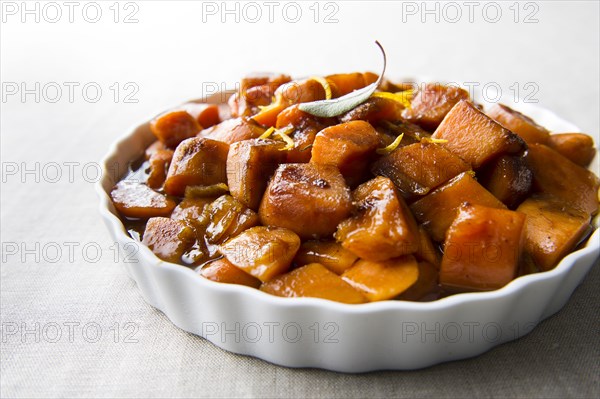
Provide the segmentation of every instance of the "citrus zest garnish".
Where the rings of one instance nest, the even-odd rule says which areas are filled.
[[[314,80],[320,84],[323,88],[325,92],[325,98],[326,100],[330,100],[332,98],[332,94],[331,87],[327,80],[325,78],[317,76],[314,76],[309,79]]]
[[[412,97],[412,90],[408,90],[400,92],[395,93],[387,92],[376,92],[372,94],[372,97],[378,98],[382,98],[391,100],[397,102],[406,108],[410,108],[411,106],[410,98]]]
[[[444,144],[448,142],[449,141],[445,139],[441,139],[426,137],[420,139],[421,142],[427,143],[440,144]]]
[[[295,147],[295,143],[292,138],[291,138],[286,134],[288,133],[292,131],[293,131],[293,127],[289,127],[279,130],[277,130],[276,133],[279,137],[283,139],[286,144],[287,145],[279,150],[281,151],[287,151],[294,148]]]
[[[381,155],[388,154],[394,151],[398,146],[402,140],[404,133],[402,133],[389,145],[383,148],[376,149],[376,153]]]
[[[273,127],[271,127],[265,131],[260,137],[259,135],[259,139],[266,139],[270,137],[273,133],[274,131],[275,133],[275,128]]]

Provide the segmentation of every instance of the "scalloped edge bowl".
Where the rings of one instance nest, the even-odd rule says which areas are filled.
[[[162,312],[179,328],[205,338],[222,349],[239,354],[253,356],[275,364],[291,367],[311,367],[343,372],[364,372],[387,369],[401,370],[418,369],[444,362],[477,356],[500,344],[516,339],[528,333],[542,320],[559,311],[589,271],[600,254],[600,233],[596,228],[585,247],[568,255],[551,271],[519,277],[501,289],[488,292],[459,294],[426,303],[387,301],[357,305],[350,305],[314,298],[280,298],[248,287],[212,282],[201,277],[189,268],[160,260],[148,248],[134,240],[128,235],[108,195],[112,187],[125,172],[130,161],[136,159],[154,139],[147,121],[132,129],[114,144],[102,162],[104,173],[96,188],[100,198],[100,212],[112,236],[123,252],[125,269],[135,281],[145,301]],[[576,127],[547,110],[531,104],[516,103],[502,98],[504,103],[527,114],[552,131],[580,131]],[[218,94],[205,100],[211,103],[222,103],[225,96]]]

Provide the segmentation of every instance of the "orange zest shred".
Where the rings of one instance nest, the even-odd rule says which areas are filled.
[[[292,138],[288,136],[289,132],[293,131],[293,127],[288,127],[276,131],[275,134],[276,134],[282,139],[283,139],[286,144],[287,145],[279,150],[281,151],[287,151],[292,149],[295,147],[295,143]]]
[[[394,151],[398,146],[402,140],[404,133],[403,133],[396,137],[396,138],[392,143],[385,147],[384,148],[380,148],[376,150],[376,153],[382,155],[388,154]]]
[[[275,133],[275,128],[273,127],[271,127],[265,131],[262,135],[257,138],[262,139],[266,139],[270,137],[273,133],[274,131]]]
[[[420,139],[420,142],[438,144],[443,144],[448,142],[449,141],[445,139],[441,139],[426,137]]]
[[[325,99],[329,101],[332,97],[332,92],[331,87],[329,83],[325,78],[317,76],[314,76],[309,79],[314,80],[320,84],[323,88],[325,92]]]
[[[397,102],[406,108],[410,108],[411,106],[412,90],[408,90],[400,92],[395,93],[387,92],[377,92],[373,93],[371,97],[378,98],[382,98],[391,100]]]

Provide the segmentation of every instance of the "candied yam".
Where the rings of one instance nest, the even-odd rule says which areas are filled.
[[[254,210],[258,210],[259,204],[270,178],[279,164],[284,162],[286,157],[285,152],[281,151],[283,143],[270,140],[253,139],[238,142],[231,145],[227,160],[227,178],[228,186],[232,196],[238,200],[243,204]]]
[[[548,146],[573,162],[583,167],[587,167],[595,157],[596,151],[593,140],[590,136],[582,133],[563,133],[550,135],[547,144]]]
[[[220,123],[221,121],[219,107],[217,104],[195,103],[187,103],[180,107],[186,111],[195,118],[201,127],[205,129],[211,127]]]
[[[152,155],[156,152],[160,150],[168,150],[164,143],[159,140],[157,140],[154,142],[146,148],[145,153],[145,160],[149,160]]]
[[[219,247],[219,251],[224,255],[227,260],[244,271],[264,282],[270,280],[276,276],[287,271],[300,245],[300,238],[291,230],[281,228],[258,226],[245,230]]]
[[[439,251],[433,243],[427,232],[423,226],[419,226],[419,243],[420,243],[418,251],[414,255],[419,261],[423,261],[434,266],[439,269],[441,260]]]
[[[203,235],[205,230],[209,222],[209,216],[206,208],[215,200],[210,198],[184,198],[174,209],[171,215],[171,219],[183,222],[190,226],[196,230],[200,239]]]
[[[148,220],[143,236],[142,243],[146,245],[160,258],[168,262],[179,263],[185,251],[193,245],[196,239],[194,231],[188,226],[181,222],[163,217],[155,217]]]
[[[446,231],[456,217],[459,208],[463,202],[482,205],[495,208],[505,208],[505,205],[478,183],[469,172],[464,172],[409,206],[416,218],[428,232],[433,240],[440,242],[444,240]]]
[[[487,161],[502,154],[512,154],[524,151],[527,145],[521,138],[490,118],[475,107],[470,101],[460,101],[450,111],[436,130],[432,137],[436,139],[448,140],[444,146],[477,169]]]
[[[207,208],[206,212],[208,213],[209,223],[206,229],[206,238],[211,244],[220,243],[231,237],[233,237],[246,230],[259,224],[259,219],[257,214],[234,198],[228,195],[223,195],[211,203]]]
[[[469,93],[465,90],[461,88],[453,86],[449,86],[438,83],[429,83],[418,90],[411,102],[411,107],[403,111],[403,117],[410,122],[417,124],[427,130],[431,131],[435,130],[452,108],[460,101],[469,99]]]
[[[461,173],[470,170],[470,165],[442,146],[432,143],[421,142],[402,147],[381,158],[373,164],[371,169],[374,174],[389,177],[405,198],[410,199],[416,196],[425,195],[435,188]]]
[[[528,216],[525,225],[525,249],[531,256],[535,264],[542,270],[549,270],[555,267],[562,258],[572,251],[583,237],[590,227],[590,215],[572,207],[559,199],[533,197],[524,201],[516,210]]]
[[[120,181],[112,190],[110,194],[115,207],[121,215],[130,218],[136,218],[145,219],[158,216],[169,216],[177,204],[174,201],[144,185],[136,182]]]
[[[184,110],[175,110],[173,111],[169,111],[153,119],[150,123],[150,128],[152,132],[160,141],[164,143],[166,147],[173,149],[184,140],[195,136],[202,128],[194,117]]]
[[[338,276],[320,264],[316,263],[312,263],[299,268],[275,278],[261,286],[261,290],[270,294],[283,297],[312,297],[326,299],[338,302],[353,304],[363,303],[367,300],[362,294],[347,283]]]
[[[335,234],[336,239],[341,242],[342,246],[362,258],[374,261],[381,261],[407,254],[416,252],[419,247],[419,235],[416,223],[404,200],[398,195],[392,182],[384,177],[377,177],[357,187],[353,194],[353,201],[356,207],[353,216],[341,222]]]
[[[312,155],[310,161],[312,163],[332,165],[336,166],[342,174],[350,186],[355,186],[365,180],[368,175],[368,165],[375,155],[375,150],[379,147],[380,143],[379,133],[368,123],[363,121],[353,121],[325,128],[316,135],[311,152]]]
[[[235,266],[225,258],[221,258],[211,262],[200,270],[200,275],[207,279],[217,282],[224,283],[242,285],[254,288],[259,288],[261,284],[260,280],[254,277]]]
[[[456,218],[448,230],[446,238],[440,271],[440,282],[444,287],[469,291],[474,290],[488,290],[500,288],[513,280],[516,276],[524,242],[524,225],[526,216],[521,213],[504,209],[490,208],[478,205],[464,204],[460,208]]]
[[[149,187],[157,189],[161,187],[166,179],[168,168],[173,156],[173,150],[158,150],[152,153],[149,160],[149,165],[150,169],[147,180],[147,184]]]
[[[548,131],[544,127],[540,126],[527,116],[502,104],[495,104],[487,113],[490,117],[514,133],[520,136],[527,144],[540,143],[546,143],[550,135]]]
[[[378,75],[369,72],[365,73],[356,72],[354,73],[347,73],[328,75],[325,78],[331,87],[333,97],[340,97],[362,88],[376,81],[378,77]]]
[[[226,163],[229,146],[223,142],[205,138],[195,137],[183,141],[175,150],[164,185],[164,191],[170,195],[181,196],[183,195],[187,186],[204,185],[208,186],[219,183],[226,183],[227,179],[226,170]]]
[[[358,120],[362,120],[371,123],[376,123],[383,120],[387,120],[396,121],[402,119],[402,112],[405,108],[404,105],[399,102],[389,98],[371,97],[366,101],[338,117],[341,123]]]
[[[311,157],[311,148],[318,132],[327,127],[337,123],[334,118],[322,118],[311,115],[299,109],[298,105],[293,105],[284,109],[277,117],[276,128],[279,129],[290,127],[295,128],[292,132],[288,134],[294,141],[294,147],[290,150],[286,151],[286,163],[305,163],[310,161]]]
[[[569,205],[580,209],[590,214],[596,214],[598,210],[598,189],[600,185],[600,180],[590,171],[572,162],[554,150],[542,144],[532,144],[529,149],[527,158],[528,164],[533,172],[533,184],[535,190],[561,199]]]
[[[324,237],[330,236],[335,231],[338,224],[349,215],[352,208],[350,192],[340,172],[335,166],[309,163],[307,164],[283,164],[278,167],[265,192],[259,210],[260,219],[263,225],[285,227],[295,232],[304,239]]]
[[[533,178],[533,174],[528,165],[525,158],[521,156],[514,156],[504,155],[492,161],[481,170],[477,174],[482,185],[509,208],[513,209],[527,197],[531,190]]]
[[[418,277],[416,282],[399,296],[395,299],[409,301],[420,301],[436,299],[438,298],[440,293],[439,278],[439,272],[437,267],[428,262],[418,262]]]
[[[200,135],[208,138],[230,144],[240,141],[257,138],[263,134],[265,130],[249,119],[243,118],[232,118],[234,119],[229,119],[202,131]]]
[[[261,107],[271,104],[272,99],[275,89],[268,85],[262,85],[258,86],[252,87],[244,91],[236,92],[229,98],[228,103],[233,117],[249,117],[259,112]]]
[[[291,76],[279,73],[271,73],[259,72],[250,74],[242,78],[240,82],[240,91],[243,92],[253,87],[265,85],[269,85],[271,87],[276,88],[283,84],[291,81]]]
[[[417,262],[413,256],[409,255],[383,261],[371,261],[360,259],[355,263],[353,267],[344,272],[341,278],[358,290],[362,292],[370,302],[392,299],[405,291],[418,280],[419,270]]]
[[[294,259],[294,264],[301,266],[313,263],[317,263],[321,264],[336,274],[341,274],[346,270],[351,267],[358,258],[355,254],[348,250],[338,243],[334,241],[313,241],[303,242]]]

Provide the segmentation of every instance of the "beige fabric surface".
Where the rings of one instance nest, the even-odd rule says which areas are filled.
[[[388,51],[388,73],[395,76],[427,75],[462,81],[488,82],[492,79],[505,89],[514,84],[537,83],[537,100],[599,139],[599,2],[539,2],[539,23],[524,25],[505,19],[498,23],[423,23],[414,19],[401,24],[401,2],[338,2],[338,22],[331,25],[306,21],[302,24],[229,22],[212,19],[202,23],[200,3],[179,2],[169,6],[159,1],[137,1],[139,23],[128,25],[111,23],[111,2],[101,3],[106,17],[96,25],[81,21],[56,23],[21,23],[11,17],[0,25],[0,72],[3,85],[60,82],[97,83],[104,91],[98,102],[88,102],[77,90],[74,100],[49,101],[49,92],[36,102],[34,95],[5,97],[0,104],[0,150],[2,159],[0,305],[0,397],[327,397],[340,398],[435,397],[600,397],[600,298],[600,268],[597,263],[562,311],[539,325],[530,335],[475,358],[410,372],[377,372],[351,376],[319,370],[293,370],[220,350],[203,339],[179,330],[161,313],[145,303],[119,261],[114,261],[114,244],[99,216],[93,184],[96,164],[114,140],[135,123],[184,100],[201,96],[205,82],[229,84],[250,70],[282,70],[298,76],[378,68],[378,55],[371,42],[377,37]],[[135,102],[124,102],[128,81],[136,84]],[[110,88],[116,81],[121,91],[117,100]],[[278,51],[259,51],[267,44]],[[508,16],[510,4],[501,3]]]

